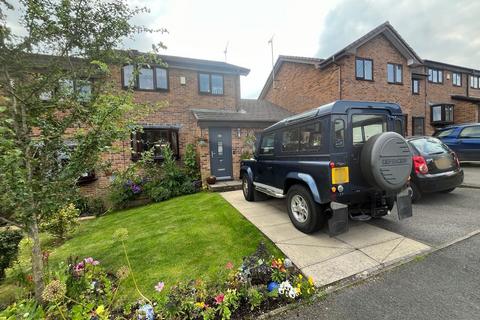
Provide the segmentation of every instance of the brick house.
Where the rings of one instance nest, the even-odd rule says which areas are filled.
[[[173,56],[159,56],[164,64],[139,70],[139,74],[133,78],[133,66],[112,66],[112,76],[119,88],[127,88],[129,84],[134,83],[134,99],[140,103],[150,103],[165,102],[163,106],[145,116],[140,122],[143,127],[143,133],[133,134],[131,141],[118,141],[114,152],[104,155],[105,160],[111,161],[114,170],[123,169],[138,158],[140,152],[168,142],[176,158],[181,162],[187,144],[191,143],[196,144],[202,179],[214,174],[219,180],[238,178],[241,153],[251,151],[252,146],[245,141],[260,130],[290,115],[290,112],[267,101],[242,99],[240,93],[240,76],[248,76],[248,69],[223,62],[196,59]],[[98,171],[93,182],[83,185],[82,190],[88,194],[100,194],[109,184],[110,177]],[[161,161],[160,148],[155,148],[155,157]]]
[[[432,134],[437,127],[454,123],[479,122],[480,88],[480,71],[459,66],[428,60],[422,60],[389,23],[386,22],[326,59],[286,56],[280,56],[276,62],[273,71],[264,86],[259,97],[296,113],[307,110],[332,101],[341,99],[371,101],[385,101],[399,103],[405,116],[406,131],[407,135]]]

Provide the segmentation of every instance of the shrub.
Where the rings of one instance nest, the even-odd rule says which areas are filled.
[[[14,260],[16,259],[18,251],[19,244],[23,236],[20,230],[9,229],[5,229],[0,232],[0,279],[3,279],[5,275],[5,269],[9,267]]]
[[[133,164],[123,171],[117,172],[114,177],[110,185],[109,198],[114,208],[119,209],[124,208],[131,201],[136,199],[143,193],[144,189],[144,185],[146,181],[137,173],[138,169],[137,165]]]
[[[79,209],[80,215],[81,216],[98,216],[104,214],[107,210],[105,206],[104,202],[101,198],[93,197],[86,197],[80,196],[75,203],[75,206]]]
[[[51,217],[47,221],[42,224],[42,229],[46,231],[58,239],[62,240],[66,239],[67,235],[75,230],[78,224],[78,219],[80,212],[72,202]]]
[[[184,158],[185,171],[188,177],[192,180],[197,180],[201,177],[200,176],[199,168],[197,160],[197,155],[194,144],[187,144],[185,150],[185,154],[183,160]]]

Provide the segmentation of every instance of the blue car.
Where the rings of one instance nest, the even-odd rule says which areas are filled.
[[[480,161],[480,123],[472,123],[466,124],[454,125],[443,128],[435,132],[434,136],[441,140],[445,144],[456,153],[460,161]]]

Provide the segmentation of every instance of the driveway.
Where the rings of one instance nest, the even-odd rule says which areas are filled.
[[[467,186],[480,188],[480,162],[463,162],[462,161],[461,166],[463,169],[465,174],[464,181],[464,185]]]
[[[349,232],[331,238],[325,229],[311,235],[307,235],[294,228],[289,219],[286,209],[285,200],[274,199],[258,202],[246,202],[241,191],[233,191],[220,194],[229,202],[243,215],[276,244],[302,271],[306,276],[312,276],[317,286],[326,286],[341,280],[371,272],[426,251],[431,250],[430,246],[397,233],[386,230],[370,224],[358,222],[351,222]]]

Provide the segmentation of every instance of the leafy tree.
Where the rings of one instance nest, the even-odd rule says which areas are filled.
[[[146,8],[130,8],[124,0],[20,0],[22,16],[20,22],[25,31],[15,35],[6,23],[6,17],[13,8],[6,0],[0,0],[0,222],[21,227],[32,240],[32,268],[36,299],[40,301],[44,287],[43,278],[42,251],[39,236],[39,224],[49,221],[53,214],[74,201],[78,191],[77,180],[82,174],[100,165],[104,152],[114,150],[114,141],[124,141],[135,122],[135,115],[145,115],[149,108],[134,103],[131,90],[118,90],[118,84],[113,84],[109,66],[124,63],[135,63],[138,67],[154,58],[154,54],[146,57],[130,56],[124,51],[117,50],[124,40],[140,32],[153,32],[165,30],[153,30],[131,24],[130,20],[139,14],[145,12]],[[93,78],[92,90],[88,84]],[[161,43],[152,49],[161,47]]]

